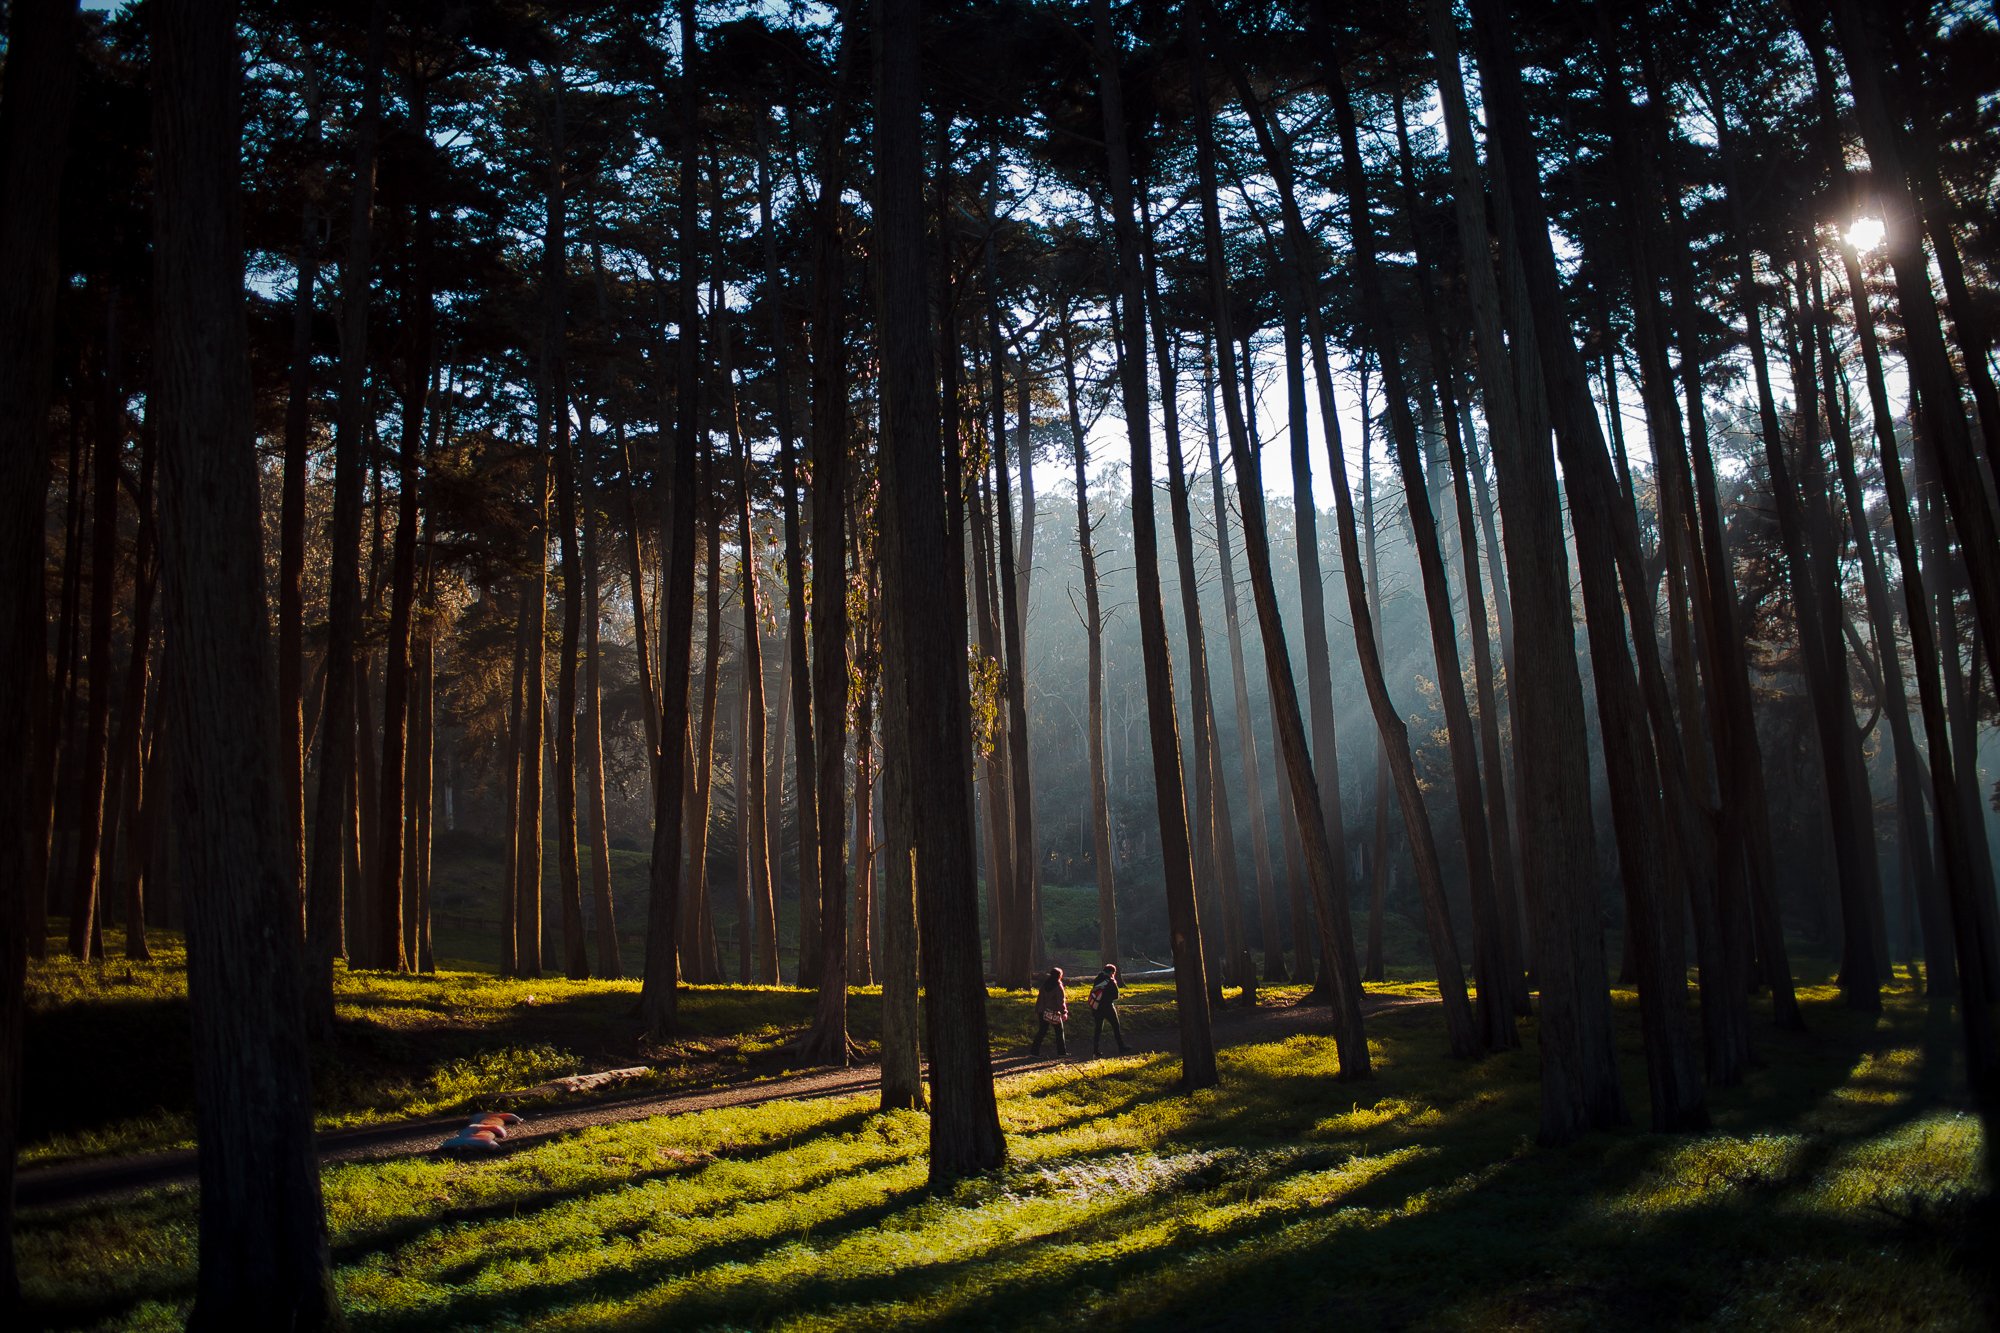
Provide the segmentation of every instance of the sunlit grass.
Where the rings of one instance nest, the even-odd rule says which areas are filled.
[[[348,970],[343,962],[335,970],[336,1039],[315,1048],[316,1125],[324,1132],[455,1113],[562,1076],[604,1069],[650,1068],[650,1073],[618,1085],[619,1096],[739,1078],[769,1078],[800,1067],[789,1052],[811,1018],[812,993],[790,986],[683,986],[679,1030],[667,1043],[644,1042],[636,1014],[639,980],[502,979],[488,972],[444,970],[429,976]],[[184,947],[177,936],[158,932],[152,961],[80,963],[61,955],[33,962],[29,971],[24,1166],[186,1147],[194,1142]],[[1129,987],[1120,1009],[1128,1036],[1170,1030],[1174,1024],[1172,983],[1142,982]],[[1025,1049],[1035,1029],[1031,991],[991,990],[989,1015],[997,1050]],[[879,1037],[880,987],[864,987],[849,995],[850,1030],[864,1053]],[[1088,1031],[1081,980],[1073,989],[1073,1040]],[[553,1099],[544,1096],[519,1103],[524,1110]]]
[[[1537,1069],[1533,1045],[1471,1065],[1448,1058],[1434,1007],[1385,1016],[1371,1027],[1372,1080],[1342,1084],[1331,1040],[1311,1034],[1224,1049],[1221,1088],[1181,1096],[1171,1056],[1142,1056],[1037,1071],[999,1084],[1010,1164],[941,1198],[925,1193],[925,1118],[876,1112],[871,1096],[724,1109],[591,1129],[484,1162],[409,1161],[330,1168],[324,1180],[342,1299],[356,1328],[537,1327],[1031,1328],[1294,1325],[1579,1328],[1614,1326],[1983,1327],[1979,1249],[1968,1228],[1982,1148],[1977,1123],[1958,1109],[1950,1027],[1902,990],[1880,1018],[1850,1015],[1826,998],[1807,1002],[1810,1034],[1759,1034],[1760,1065],[1744,1088],[1715,1095],[1716,1132],[1692,1138],[1610,1133],[1557,1152],[1534,1148]],[[37,1317],[57,1326],[173,1327],[192,1294],[192,1198],[165,1190],[133,1203],[27,1212],[20,1236],[25,1283]],[[1644,1070],[1626,1062],[1637,1109]]]

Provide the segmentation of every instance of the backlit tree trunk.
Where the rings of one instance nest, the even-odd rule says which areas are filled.
[[[1220,577],[1223,585],[1226,627],[1228,636],[1244,798],[1250,813],[1250,832],[1258,892],[1259,924],[1268,981],[1284,980],[1283,956],[1278,941],[1278,922],[1260,769],[1250,709],[1226,497],[1224,493],[1218,434],[1209,432],[1212,497],[1215,517]]]
[[[845,1066],[849,1058],[847,1030],[847,890],[844,848],[848,677],[846,548],[849,478],[848,437],[849,414],[844,311],[844,211],[842,203],[847,163],[847,100],[839,100],[821,145],[819,193],[813,212],[813,325],[811,335],[812,488],[812,710],[815,720],[814,776],[818,814],[818,993],[813,1024],[800,1046],[800,1055],[813,1061]],[[855,40],[844,23],[841,41],[842,84]]]
[[[1377,269],[1365,171],[1339,53],[1328,35],[1322,38],[1322,59],[1340,139],[1363,323],[1375,345],[1424,593],[1436,666],[1438,696],[1444,712],[1474,920],[1475,967],[1480,983],[1475,1014],[1479,1043],[1490,1050],[1516,1046],[1507,974],[1495,900],[1489,834],[1440,538],[1430,504],[1422,452],[1410,408],[1398,348],[1387,326],[1386,301]],[[1444,977],[1444,969],[1457,966],[1455,950],[1439,951],[1437,940],[1452,937],[1441,889],[1434,895],[1424,884],[1435,848],[1422,847],[1433,835],[1406,811],[1406,824],[1418,849],[1417,865],[1449,1022],[1453,1003],[1451,990],[1464,984],[1461,976]],[[1323,22],[1314,26],[1324,35],[1331,31]]]
[[[387,17],[385,0],[371,3],[363,68],[362,102],[355,132],[355,165],[350,197],[347,249],[341,267],[340,381],[335,433],[334,492],[328,587],[326,681],[320,724],[319,778],[308,880],[308,1015],[316,1030],[329,1031],[332,1020],[332,963],[341,946],[344,864],[348,851],[341,832],[349,826],[355,783],[356,708],[355,691],[362,594],[359,565],[364,473],[368,307],[374,181]]]
[[[1099,949],[1103,962],[1120,959],[1115,896],[1115,880],[1104,750],[1104,699],[1103,620],[1088,498],[1088,448],[1079,409],[1073,330],[1067,319],[1062,327],[1062,364],[1077,497],[1078,544],[1084,585],[1084,616],[1087,641],[1087,743],[1091,797],[1092,848],[1099,917]]]
[[[923,210],[921,11],[917,0],[875,0],[877,229],[883,257],[878,292],[882,345],[880,450],[885,631],[885,698],[892,710],[890,738],[900,740],[907,785],[891,787],[892,815],[911,835],[921,929],[920,946],[932,1092],[929,1177],[933,1190],[1000,1165],[1006,1156],[993,1089],[979,946],[965,661],[965,604],[948,497],[959,493],[957,472],[941,456],[957,442],[940,438],[927,294]],[[885,1009],[899,1013],[909,994],[900,979],[893,1002],[885,995]],[[911,806],[918,792],[926,803],[921,821]],[[885,1100],[889,1099],[889,1057],[885,1051]],[[915,1092],[911,1077],[898,1096]]]
[[[649,879],[647,936],[639,1013],[649,1037],[665,1037],[676,1024],[679,981],[677,934],[683,895],[682,810],[685,789],[680,738],[687,733],[694,591],[696,457],[701,427],[698,224],[700,180],[699,140],[695,131],[699,101],[696,0],[678,0],[682,67],[677,112],[683,138],[676,203],[676,228],[679,262],[676,377],[678,400],[671,440],[662,435],[661,473],[667,480],[662,521],[663,570],[660,746],[655,759],[653,848]]]
[[[1145,361],[1146,304],[1139,266],[1139,236],[1134,214],[1132,170],[1127,145],[1119,60],[1108,0],[1091,0],[1093,44],[1105,133],[1108,178],[1115,237],[1115,291],[1122,316],[1117,361],[1131,459],[1135,573],[1156,801],[1175,972],[1176,1012],[1181,1034],[1182,1086],[1190,1091],[1218,1083],[1194,888],[1171,667],[1161,595]]]
[[[1525,296],[1525,268],[1534,265],[1537,293],[1554,293],[1553,259],[1547,252],[1539,183],[1509,22],[1490,0],[1475,0],[1473,12],[1492,139],[1489,143],[1502,231],[1500,251],[1511,281],[1507,302],[1512,348],[1502,330],[1500,287],[1480,257],[1490,253],[1473,136],[1458,59],[1456,27],[1446,0],[1426,0],[1450,147],[1456,215],[1465,255],[1501,506],[1509,536],[1506,549],[1516,627],[1513,714],[1521,810],[1524,885],[1528,885],[1535,970],[1540,997],[1541,1139],[1556,1144],[1626,1119],[1618,1080],[1602,936],[1597,914],[1595,853],[1590,821],[1572,817],[1590,802],[1587,736],[1576,656],[1562,515],[1549,432],[1539,332]],[[1548,313],[1562,309],[1550,295]]]
[[[584,664],[583,738],[587,812],[591,830],[591,868],[597,976],[608,978],[623,977],[612,893],[603,745],[600,632],[602,617],[600,604],[601,554],[598,545],[598,495],[591,481],[592,469],[586,434],[584,509],[582,521],[582,571],[584,583]]]
[[[1041,951],[1035,913],[1033,884],[1037,857],[1033,824],[1033,800],[1028,748],[1022,596],[1017,580],[1015,531],[1007,441],[1004,384],[1004,352],[994,271],[994,227],[998,218],[990,216],[984,251],[988,313],[990,397],[994,475],[993,505],[997,519],[997,567],[1002,646],[1005,653],[1003,677],[1012,821],[1011,826],[1014,878],[1008,936],[1007,964],[999,974],[1003,983],[1027,984]]]
[[[1190,810],[1197,899],[1202,911],[1203,928],[1199,935],[1211,1004],[1221,1003],[1222,971],[1216,949],[1222,925],[1214,892],[1225,876],[1218,845],[1219,822],[1216,811],[1213,712],[1205,634],[1199,606],[1199,585],[1194,564],[1192,523],[1179,421],[1176,353],[1167,329],[1159,283],[1150,212],[1144,197],[1138,200],[1142,243],[1146,259],[1147,307],[1159,377],[1162,432],[1165,438],[1167,481],[1184,636],[1188,646],[1194,789]]]

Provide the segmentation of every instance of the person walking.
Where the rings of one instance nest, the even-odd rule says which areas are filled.
[[[1093,981],[1088,1002],[1093,1014],[1093,1055],[1101,1055],[1101,1033],[1106,1022],[1110,1022],[1119,1054],[1129,1051],[1122,1037],[1122,1030],[1116,1008],[1116,1002],[1120,989],[1117,964],[1107,962]]]
[[[1063,973],[1060,967],[1052,967],[1039,990],[1036,1001],[1039,1025],[1031,1050],[1032,1055],[1040,1057],[1043,1038],[1053,1030],[1058,1055],[1067,1056],[1065,1026],[1068,1015]]]

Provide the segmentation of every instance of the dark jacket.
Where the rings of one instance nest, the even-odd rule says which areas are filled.
[[[1052,976],[1045,979],[1037,994],[1036,1007],[1037,1015],[1047,1017],[1050,1022],[1061,1022],[1067,1019],[1067,1001],[1063,984]]]
[[[1108,972],[1100,972],[1092,984],[1093,1008],[1106,1009],[1114,1007],[1120,991],[1120,983],[1114,975]]]

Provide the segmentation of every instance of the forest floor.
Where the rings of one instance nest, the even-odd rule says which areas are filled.
[[[641,1066],[555,1079],[537,1086],[474,1098],[479,1108],[526,1112],[498,1151],[515,1152],[588,1127],[791,1099],[815,1099],[867,1092],[879,1088],[879,1065],[866,1060],[845,1068],[791,1069],[789,1046],[779,1046],[732,1070],[707,1061],[715,1081],[701,1083],[697,1067],[675,1071],[670,1090],[631,1095],[631,1087],[662,1084],[668,1071]],[[25,1206],[50,1206],[131,1195],[153,1187],[194,1182],[197,1163],[191,1147],[107,1156],[83,1156],[24,1168],[17,1182],[17,1199]],[[433,1152],[465,1123],[464,1111],[455,1116],[427,1116],[321,1133],[320,1156],[324,1164],[383,1161]],[[1226,1046],[1324,1030],[1330,1019],[1325,1006],[1307,1003],[1296,987],[1251,1008],[1227,1005],[1212,1013],[1217,1043]],[[1173,1021],[1170,984],[1136,984],[1120,1018],[1129,1052],[1118,1052],[1113,1036],[1105,1036],[1106,1055],[1178,1052],[1179,1032]],[[1069,1053],[1056,1053],[1052,1037],[1044,1055],[1013,1042],[997,1050],[992,1064],[997,1079],[1098,1059],[1086,1048],[1087,1008],[1072,1009]],[[1437,1003],[1433,988],[1411,986],[1367,995],[1364,1011],[1369,1018],[1398,1007]],[[1023,996],[995,990],[990,996],[996,1030],[1014,1028]]]
[[[1025,994],[995,995],[996,1046],[1018,1071],[998,1084],[1010,1164],[939,1198],[925,1191],[925,1118],[876,1110],[872,1087],[580,1126],[478,1162],[421,1156],[330,1164],[323,1176],[340,1296],[356,1329],[515,1327],[1054,1328],[1335,1324],[1365,1328],[1994,1327],[1997,1315],[1988,1214],[1976,1209],[1982,1136],[1965,1109],[1955,1023],[1907,988],[1891,990],[1882,1016],[1849,1014],[1825,986],[1802,991],[1809,1032],[1758,1031],[1758,1062],[1744,1086],[1713,1094],[1714,1129],[1698,1136],[1653,1136],[1639,1125],[1554,1151],[1534,1146],[1538,1084],[1533,1022],[1521,1048],[1468,1064],[1447,1056],[1440,1013],[1409,985],[1388,987],[1369,1028],[1374,1077],[1342,1084],[1322,1010],[1272,1008],[1224,1039],[1221,1087],[1189,1096],[1174,1090],[1179,1063],[1165,1051],[1020,1068],[1032,1008]],[[17,1240],[32,1323],[53,1327],[178,1327],[193,1293],[196,1200],[185,1185],[124,1197],[22,1206]],[[609,1033],[630,1027],[631,983],[502,983],[485,976],[404,981],[344,979],[342,1035],[381,1040],[547,1044],[546,1010]],[[689,1042],[745,1069],[783,1047],[804,993],[704,987],[688,993]],[[31,1042],[67,1010],[98,1010],[96,1027],[114,1033],[149,1001],[85,1001],[76,982],[41,972]],[[1635,1003],[1626,991],[1617,1008],[1628,1101],[1642,1121],[1646,1096]],[[1136,988],[1132,1027],[1156,1038],[1171,1028],[1171,993]],[[69,1076],[120,1083],[115,1054],[98,1050]],[[135,975],[125,986],[172,1006],[171,983]],[[581,1063],[588,1039],[558,1048],[557,1063]],[[46,1127],[32,1149],[45,1162],[58,1155]],[[854,1008],[865,1041],[873,1015],[865,997]],[[100,1141],[135,1141],[102,1119]],[[527,1060],[491,1064],[514,1079]]]
[[[791,1050],[812,1020],[813,992],[790,986],[682,986],[679,1000],[680,1032],[668,1042],[646,1042],[635,1016],[639,981],[503,980],[487,972],[446,970],[428,976],[354,971],[335,965],[335,1036],[313,1048],[317,1125],[323,1136],[454,1116],[506,1097],[512,1110],[543,1110],[579,1100],[561,1081],[603,1070],[643,1070],[606,1091],[621,1098],[668,1095],[793,1075],[802,1069]],[[58,954],[31,963],[28,980],[21,1166],[28,1171],[193,1147],[192,1049],[185,981],[185,951],[177,937],[155,933],[152,960],[82,963]],[[1175,1024],[1171,983],[1129,985],[1121,1009],[1127,1036],[1145,1050],[1170,1050]],[[1031,990],[991,990],[989,1016],[997,1051],[1025,1048],[1035,1028]],[[879,1043],[880,988],[856,986],[849,995],[849,1032],[864,1061]],[[1259,1021],[1280,1021],[1303,988],[1266,988]],[[1434,984],[1412,981],[1381,988],[1381,998],[1436,998]],[[1086,1031],[1085,984],[1072,985],[1072,1035]]]

